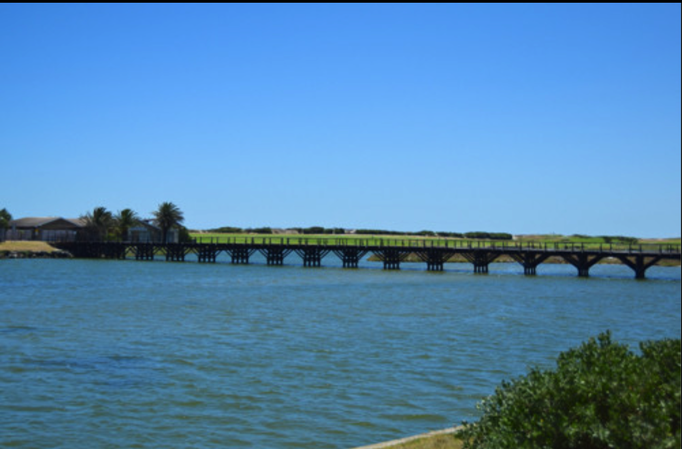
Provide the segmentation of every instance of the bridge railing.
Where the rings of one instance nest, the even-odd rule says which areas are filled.
[[[478,249],[526,251],[563,251],[578,252],[576,251],[611,253],[615,252],[642,253],[680,254],[680,245],[667,243],[661,244],[628,244],[572,242],[532,242],[488,240],[430,239],[410,239],[375,237],[345,237],[341,238],[329,237],[281,236],[213,236],[203,237],[199,236],[194,239],[194,243],[201,244],[252,245],[288,245],[338,247],[378,248],[441,249]]]
[[[295,236],[198,236],[185,243],[202,244],[253,245],[269,245],[343,247],[369,248],[444,249],[464,250],[469,249],[488,249],[498,251],[556,251],[613,253],[615,252],[637,254],[645,253],[650,254],[654,253],[670,255],[680,255],[680,244],[662,243],[624,244],[581,242],[546,242],[482,240],[442,239],[433,238],[419,239],[375,237],[317,237]],[[146,241],[83,239],[76,239],[80,243],[115,243],[131,245],[149,243],[164,245],[160,242]],[[63,243],[74,242],[74,239],[55,239],[50,243]]]

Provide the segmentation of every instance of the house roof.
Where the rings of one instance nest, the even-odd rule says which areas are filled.
[[[138,221],[137,223],[133,228],[145,227],[143,228],[150,229],[156,231],[160,231],[160,228],[153,224],[152,220],[150,219],[143,219]]]
[[[27,217],[9,221],[9,228],[39,228],[48,225],[59,225],[61,221],[68,228],[83,227],[83,224],[77,219],[70,220],[59,217]]]
[[[85,219],[83,218],[70,218],[66,220],[80,227],[86,227],[87,223]]]
[[[23,218],[17,219],[9,222],[10,227],[25,228],[32,227],[30,228],[40,227],[60,219],[60,217],[27,217]]]

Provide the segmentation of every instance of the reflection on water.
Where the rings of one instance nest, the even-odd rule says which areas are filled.
[[[489,275],[473,275],[469,265],[447,265],[445,273],[427,273],[421,264],[405,264],[400,272],[388,272],[367,261],[364,269],[342,270],[331,257],[324,268],[302,268],[293,257],[285,267],[248,265],[115,261],[39,260],[0,260],[0,442],[13,447],[279,447],[344,448],[401,437],[476,419],[475,404],[502,380],[525,373],[529,364],[551,365],[556,354],[610,328],[617,340],[632,344],[644,339],[680,336],[680,268],[651,268],[646,281],[634,281],[631,269],[621,266],[594,266],[589,279],[577,278],[573,266],[541,264],[536,277],[523,277],[519,264],[493,264]]]

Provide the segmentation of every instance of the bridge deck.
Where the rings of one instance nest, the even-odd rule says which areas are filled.
[[[360,260],[368,254],[372,254],[383,263],[385,269],[399,269],[401,263],[413,255],[425,262],[429,271],[442,271],[445,263],[453,256],[459,255],[472,264],[476,273],[487,273],[489,264],[502,256],[508,256],[523,266],[525,275],[535,275],[537,266],[551,257],[557,257],[577,268],[579,277],[588,277],[591,266],[606,258],[614,258],[633,269],[636,278],[643,279],[647,269],[663,260],[680,260],[680,245],[591,245],[575,243],[549,243],[440,240],[320,239],[279,238],[234,238],[197,240],[185,243],[97,242],[73,242],[57,243],[56,246],[71,252],[75,257],[92,258],[118,258],[133,257],[138,260],[153,260],[155,255],[164,255],[167,261],[184,261],[187,254],[195,254],[200,262],[216,262],[217,255],[224,253],[231,257],[232,263],[246,264],[257,251],[264,256],[268,265],[282,265],[286,257],[295,252],[303,261],[305,267],[319,267],[327,255],[334,254],[342,261],[344,268],[357,268]]]

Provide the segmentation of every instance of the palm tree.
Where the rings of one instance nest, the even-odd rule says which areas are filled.
[[[4,208],[0,210],[0,229],[5,229],[9,227],[9,223],[12,219],[12,215],[8,212],[6,208]]]
[[[12,215],[8,212],[6,208],[0,209],[0,243],[6,238],[6,229],[9,228],[9,223],[12,219]]]
[[[89,212],[81,217],[85,222],[85,225],[91,234],[96,236],[99,240],[103,240],[107,235],[108,229],[113,225],[113,218],[111,213],[104,207],[95,207],[92,212]]]
[[[167,244],[169,230],[174,226],[181,224],[184,220],[184,216],[178,207],[171,202],[165,202],[160,204],[157,210],[153,212],[155,225],[161,229],[163,242]]]
[[[125,240],[128,236],[128,232],[130,228],[134,226],[139,220],[139,216],[131,209],[127,208],[118,212],[114,219],[119,237],[121,240]]]

